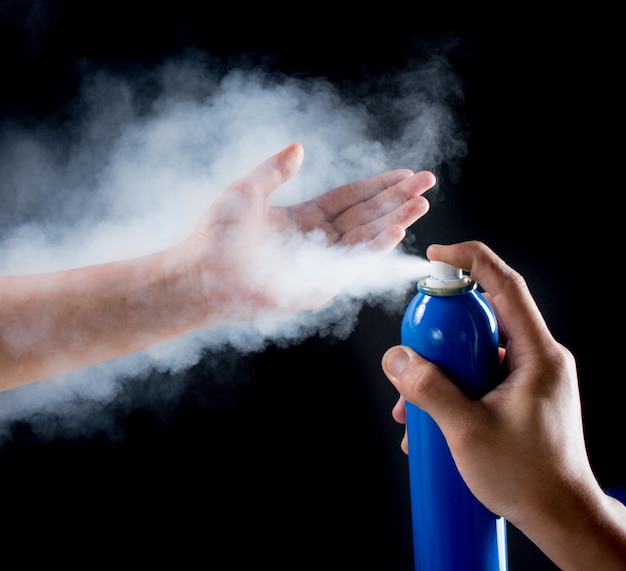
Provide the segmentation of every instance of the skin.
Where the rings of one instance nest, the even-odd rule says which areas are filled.
[[[382,358],[383,371],[401,394],[392,414],[397,423],[406,424],[405,402],[412,402],[430,414],[442,430],[461,475],[477,498],[493,512],[502,516],[521,531],[563,571],[587,571],[591,569],[626,571],[626,507],[601,489],[592,471],[585,446],[576,365],[573,355],[552,336],[522,276],[511,268],[483,243],[471,241],[450,245],[431,245],[427,251],[428,259],[443,261],[464,269],[484,288],[497,316],[504,344],[502,365],[508,373],[503,383],[479,400],[469,400],[439,368],[405,346],[390,347]],[[406,430],[401,445],[403,452],[408,453]]]
[[[405,229],[427,212],[429,204],[422,194],[436,183],[433,173],[396,170],[341,186],[306,202],[284,208],[268,204],[270,193],[295,175],[303,162],[303,148],[297,141],[263,162],[246,176],[232,183],[211,205],[185,240],[169,248],[144,257],[44,274],[0,276],[0,392],[142,349],[196,329],[235,320],[247,320],[305,310],[321,305],[338,293],[342,285],[329,279],[289,296],[275,286],[288,276],[292,265],[287,257],[280,268],[272,264],[272,273],[263,272],[263,258],[271,254],[272,247],[313,231],[324,234],[326,248],[366,248],[374,257],[389,252],[405,237]]]

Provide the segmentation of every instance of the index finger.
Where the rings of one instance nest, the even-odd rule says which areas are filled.
[[[523,276],[509,266],[492,250],[480,241],[468,241],[450,245],[432,244],[427,250],[428,259],[449,263],[454,266],[470,272],[471,277],[479,283],[490,294],[493,307],[509,338],[531,344],[543,344],[551,336],[546,323],[533,298]]]
[[[364,217],[363,212],[367,213],[368,218],[372,212],[376,213],[376,217],[381,217],[413,198],[422,194],[432,187],[436,181],[434,175],[428,171],[422,171],[415,173],[406,169],[399,169],[347,184],[332,190],[314,199],[315,204],[323,211],[326,219],[341,227],[339,231],[343,233],[356,225],[355,221],[360,221]]]

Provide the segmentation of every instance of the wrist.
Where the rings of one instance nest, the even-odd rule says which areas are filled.
[[[595,568],[611,571],[626,571],[626,507],[616,499],[609,496],[595,483],[591,485],[572,485],[567,492],[562,494],[531,521],[525,522],[518,526],[557,566],[565,571],[584,571]]]
[[[179,320],[182,328],[188,331],[200,328],[223,323],[237,319],[240,312],[243,296],[237,289],[242,287],[233,276],[234,269],[221,264],[217,258],[207,253],[205,247],[196,247],[193,236],[186,241],[164,252],[168,293],[166,298],[174,319]],[[239,303],[232,302],[239,298]]]

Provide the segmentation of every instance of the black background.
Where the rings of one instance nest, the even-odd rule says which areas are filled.
[[[76,63],[84,58],[131,74],[191,47],[227,58],[241,54],[270,58],[271,66],[289,73],[357,84],[362,77],[403,67],[416,41],[460,37],[465,48],[451,59],[464,79],[468,153],[459,177],[447,176],[445,164],[437,174],[448,195],[409,231],[419,251],[434,242],[482,239],[524,274],[555,336],[574,351],[578,359],[587,439],[594,469],[603,486],[626,485],[626,469],[623,461],[622,378],[612,364],[621,333],[612,333],[623,315],[620,286],[621,241],[618,199],[622,186],[616,149],[620,135],[616,130],[621,109],[613,99],[617,61],[613,49],[615,15],[587,9],[551,16],[525,8],[473,13],[446,5],[386,3],[368,8],[340,10],[338,5],[213,4],[183,0],[170,4],[110,1],[3,2],[0,22],[1,114],[23,123],[62,120],[80,79]],[[290,349],[273,347],[259,354],[221,357],[232,372],[232,384],[216,386],[207,381],[215,356],[179,375],[190,389],[165,415],[144,407],[121,419],[125,436],[112,442],[106,436],[40,441],[29,429],[28,420],[15,425],[12,439],[0,450],[1,514],[4,555],[15,554],[23,565],[39,560],[66,566],[116,563],[221,569],[369,568],[408,571],[412,566],[406,459],[399,448],[402,430],[389,415],[397,395],[380,370],[380,358],[388,347],[398,342],[400,317],[366,306],[354,334],[342,342],[312,338]],[[549,562],[514,529],[509,529],[510,571],[554,569]],[[146,382],[167,382],[156,376]]]

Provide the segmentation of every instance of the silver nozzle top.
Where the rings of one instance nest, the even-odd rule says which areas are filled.
[[[436,295],[452,295],[469,291],[476,287],[476,283],[468,276],[464,276],[461,269],[447,263],[438,261],[430,261],[430,275],[424,278],[418,282],[418,289],[424,293]]]

